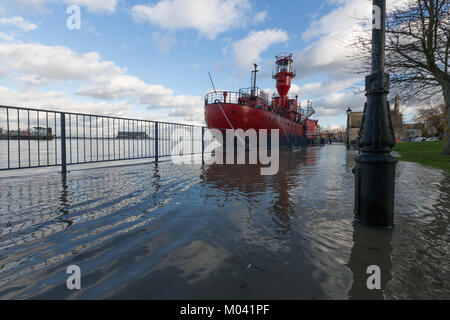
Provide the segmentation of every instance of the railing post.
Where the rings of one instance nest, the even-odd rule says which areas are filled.
[[[66,114],[64,112],[60,114],[61,128],[61,158],[62,172],[63,174],[67,173],[67,168],[66,149],[66,123],[65,119]]]
[[[202,148],[201,146],[202,150],[201,149],[202,156],[202,165],[204,165],[204,152],[205,146],[204,137],[205,131],[205,127],[202,127],[202,131],[201,138]]]
[[[158,122],[155,122],[155,163],[158,163],[159,159],[159,129]]]
[[[191,130],[191,155],[194,155],[195,151],[194,153],[194,128],[192,125]]]

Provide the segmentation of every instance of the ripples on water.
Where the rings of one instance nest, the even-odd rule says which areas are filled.
[[[342,146],[328,146],[291,153],[281,153],[280,173],[272,177],[261,176],[259,166],[178,166],[171,163],[161,163],[157,168],[152,164],[73,171],[65,177],[53,171],[38,174],[32,171],[16,177],[2,175],[0,186],[0,298],[79,298],[262,299],[433,298],[450,298],[449,275],[449,242],[450,176],[441,171],[425,168],[419,165],[400,162],[397,171],[396,225],[395,231],[373,230],[353,223],[353,155]],[[376,292],[366,290],[366,267],[373,264],[381,266],[383,290]],[[72,264],[80,265],[82,272],[82,291],[66,290],[66,267]]]

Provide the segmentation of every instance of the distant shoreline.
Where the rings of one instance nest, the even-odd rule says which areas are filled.
[[[52,136],[13,136],[1,135],[0,138],[0,140],[12,140],[16,141],[21,140],[19,141],[38,140],[42,140],[46,141],[48,140],[52,140],[56,137]]]

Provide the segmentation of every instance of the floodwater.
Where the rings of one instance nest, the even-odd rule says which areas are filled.
[[[48,169],[7,172],[0,173],[0,299],[98,299],[380,299],[450,299],[449,215],[450,209],[450,175],[442,171],[426,168],[417,164],[400,162],[397,168],[395,218],[396,228],[392,231],[372,229],[353,223],[354,177],[352,173],[355,153],[338,144],[293,152],[281,152],[279,175],[261,177],[258,165],[186,165],[182,166],[167,162],[157,165],[149,163],[87,170],[71,167],[72,171],[65,176]],[[81,269],[81,290],[69,291],[66,286],[68,265],[78,265]],[[368,278],[367,267],[377,265],[381,270],[381,290],[368,290],[366,283]]]

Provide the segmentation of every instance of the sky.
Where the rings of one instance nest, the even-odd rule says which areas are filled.
[[[259,65],[258,86],[271,92],[275,87],[275,82],[271,77],[275,56],[283,52],[293,52],[297,74],[289,94],[298,94],[304,106],[311,99],[322,127],[346,126],[346,109],[361,111],[365,101],[364,95],[354,93],[354,88],[362,85],[362,78],[347,71],[352,66],[350,41],[354,31],[360,29],[360,20],[369,18],[372,12],[371,1],[367,0],[143,0],[0,0],[0,104],[153,120],[186,123],[202,124],[204,119],[204,95],[213,90],[207,72],[212,75],[216,88],[233,91],[250,86],[250,72],[255,62]]]

